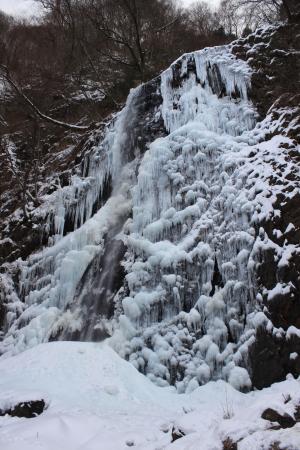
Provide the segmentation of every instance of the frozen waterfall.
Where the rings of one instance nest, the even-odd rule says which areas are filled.
[[[84,157],[82,173],[74,176],[70,185],[59,190],[50,201],[53,211],[55,234],[46,248],[21,263],[20,296],[25,300],[16,307],[12,304],[5,338],[0,344],[1,353],[19,351],[51,339],[98,340],[108,336],[115,349],[151,379],[160,385],[175,384],[180,392],[191,390],[211,379],[226,378],[235,386],[246,389],[251,385],[247,369],[247,346],[254,334],[257,302],[254,278],[255,256],[253,252],[256,235],[254,218],[257,206],[251,190],[244,189],[245,180],[238,169],[245,165],[250,149],[261,139],[261,130],[256,125],[256,113],[248,97],[251,74],[247,64],[233,56],[228,46],[206,49],[183,56],[154,81],[132,91],[125,107],[110,123],[102,134],[90,138],[91,144]],[[70,232],[66,228],[66,222],[73,223]]]

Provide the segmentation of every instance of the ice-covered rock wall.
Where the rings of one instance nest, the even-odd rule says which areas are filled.
[[[16,352],[51,339],[98,340],[108,336],[115,349],[158,384],[175,384],[179,391],[190,390],[212,379],[224,378],[238,388],[250,388],[248,349],[253,342],[256,328],[267,321],[256,286],[256,268],[260,258],[259,246],[265,239],[264,230],[259,230],[259,222],[272,208],[262,177],[256,171],[252,156],[259,152],[258,144],[268,131],[264,123],[256,124],[256,112],[249,98],[251,71],[245,62],[234,57],[229,47],[216,47],[185,55],[155,80],[132,91],[125,107],[102,132],[91,137],[80,174],[74,175],[71,184],[48,198],[47,207],[53,209],[52,222],[55,230],[48,247],[20,263],[19,301],[12,292],[4,339],[0,344],[1,353]]]

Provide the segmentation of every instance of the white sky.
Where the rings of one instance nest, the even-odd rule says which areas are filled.
[[[210,5],[213,6],[217,6],[220,2],[220,0],[202,0],[204,1]],[[196,1],[194,0],[180,0],[184,5],[188,6]],[[1,4],[1,0],[0,0],[0,4]]]
[[[0,9],[9,14],[18,16],[29,17],[35,14],[37,10],[37,6],[33,0],[0,0]],[[206,2],[214,6],[218,4],[220,0],[206,0]],[[196,0],[180,0],[183,4],[188,6]]]
[[[12,15],[30,17],[35,14],[37,10],[37,6],[35,2],[32,0],[0,0],[0,9],[8,14]]]

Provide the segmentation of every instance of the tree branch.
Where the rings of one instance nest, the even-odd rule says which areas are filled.
[[[37,106],[32,102],[18,85],[11,77],[8,70],[6,66],[0,65],[0,69],[5,80],[12,86],[15,91],[26,103],[36,114],[38,116],[43,120],[66,129],[70,129],[74,131],[86,131],[91,129],[91,125],[87,126],[82,126],[71,124],[66,123],[53,118],[48,116],[41,112]]]
[[[25,184],[21,179],[20,175],[18,173],[17,169],[10,153],[7,146],[7,143],[3,142],[2,138],[1,140],[0,138],[0,147],[2,147],[6,156],[7,160],[9,164],[9,167],[21,191],[24,196],[29,198],[34,204],[36,207],[39,203],[38,200],[30,193]],[[26,216],[26,211],[25,214]]]

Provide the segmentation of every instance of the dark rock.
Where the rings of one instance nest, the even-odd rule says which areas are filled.
[[[262,413],[261,417],[265,420],[267,420],[271,422],[278,422],[282,429],[283,428],[289,428],[293,427],[296,423],[295,419],[293,419],[290,415],[286,413],[283,415],[279,414],[275,409],[269,408]]]
[[[175,442],[177,440],[185,436],[185,433],[181,430],[177,428],[176,428],[173,426],[171,434],[172,438],[172,441],[170,442]]]
[[[13,417],[28,418],[33,418],[41,414],[42,414],[45,409],[46,405],[44,400],[36,400],[32,401],[22,402],[9,409],[5,410],[0,410],[0,416],[2,416],[9,415]]]
[[[210,296],[213,296],[217,287],[219,288],[223,288],[224,286],[224,285],[221,274],[219,270],[218,264],[216,259],[215,258],[214,269],[214,270],[212,282],[212,289],[210,293]]]
[[[207,72],[208,76],[209,84],[211,86],[212,90],[219,98],[225,95],[226,95],[226,88],[222,79],[219,69],[217,65],[211,65],[209,64],[207,68]]]
[[[277,254],[272,248],[262,250],[260,257],[260,262],[257,271],[257,280],[260,292],[265,292],[263,296],[264,312],[276,328],[281,328],[286,331],[291,325],[300,328],[300,278],[299,274],[300,260],[300,255],[296,250],[289,255],[288,264],[279,266]],[[249,354],[251,377],[253,386],[260,389],[276,382],[284,380],[287,374],[291,373],[297,378],[300,374],[300,358],[290,359],[289,355],[294,352],[299,354],[300,348],[300,339],[296,335],[287,340],[283,334],[274,335],[265,330],[259,329],[256,334],[256,341],[250,349]],[[273,206],[280,213],[260,224],[268,236],[280,247],[290,245],[300,245],[300,195],[295,188],[296,194],[291,195],[287,189],[279,194]],[[291,161],[295,169],[299,174],[299,166],[298,153],[283,145],[282,151],[287,161]],[[279,292],[270,299],[268,297],[268,291],[273,289],[278,283],[290,288],[284,292]],[[286,183],[286,179],[279,173],[274,184]],[[291,180],[292,186],[298,186],[298,181]],[[276,229],[282,232],[277,235]],[[290,223],[294,226],[288,228]]]
[[[280,442],[276,442],[278,441],[272,443],[270,448],[268,449],[271,450],[287,450],[283,448],[280,444]]]
[[[294,417],[296,421],[296,422],[300,422],[300,404],[298,404],[295,409],[294,416]]]
[[[249,349],[249,358],[251,373],[251,379],[254,387],[260,389],[267,387],[276,382],[285,380],[287,374],[290,373],[297,378],[300,374],[300,358],[290,359],[290,354],[295,352],[300,354],[300,338],[295,336],[287,340],[284,336],[280,337],[274,335],[263,328],[258,328],[256,335],[256,339],[254,343]]]
[[[223,450],[238,450],[238,448],[237,443],[232,440],[232,439],[228,437],[223,442]]]
[[[283,24],[277,27],[276,32],[270,32],[267,30],[261,30],[261,33],[251,34],[244,39],[240,39],[234,43],[232,50],[237,57],[246,60],[253,69],[251,96],[252,101],[256,104],[260,116],[264,117],[269,109],[279,99],[284,99],[284,107],[292,106],[293,99],[299,92],[299,71],[300,67],[299,48],[299,25],[296,20],[293,24]],[[296,140],[299,142],[299,132]],[[252,44],[256,44],[254,48]]]

